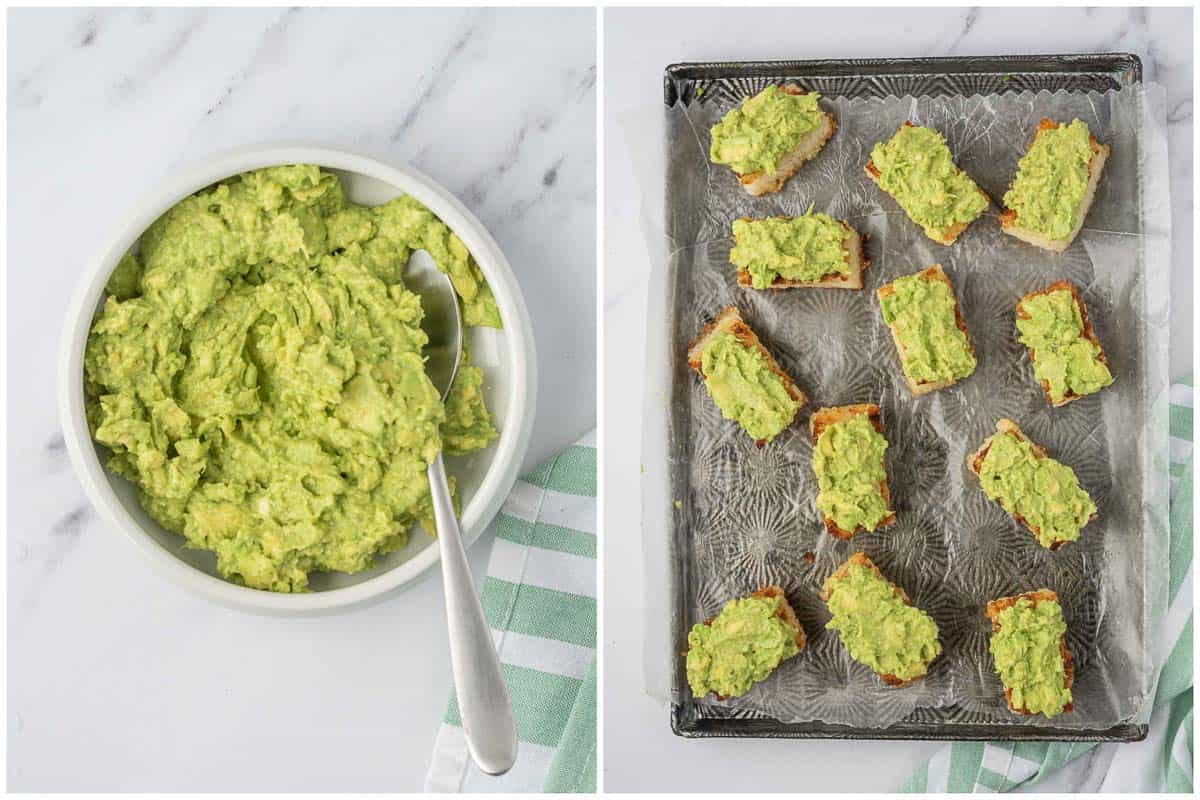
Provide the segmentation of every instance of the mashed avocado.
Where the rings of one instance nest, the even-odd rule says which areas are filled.
[[[1017,175],[1010,189],[1004,196],[1004,205],[1017,213],[1017,222],[1020,227],[1041,233],[1052,239],[1066,240],[1075,229],[1081,204],[1089,181],[1089,164],[1093,156],[1088,126],[1078,118],[1069,124],[1039,132],[1029,150],[1019,161]]]
[[[845,576],[831,579],[825,588],[830,592],[827,604],[832,616],[826,628],[838,631],[843,644],[852,658],[866,665],[879,675],[891,675],[905,681],[924,675],[928,666],[941,652],[937,625],[927,613],[903,602],[895,587],[864,565],[851,563]]]
[[[796,640],[797,630],[785,622],[778,614],[782,599],[778,597],[748,597],[729,601],[711,624],[695,624],[688,636],[689,647],[686,664],[687,677],[694,695],[699,697],[712,692],[724,697],[736,697],[745,694],[754,684],[767,678],[781,662],[800,652]]]
[[[1016,321],[1021,341],[1031,350],[1034,373],[1037,380],[1048,382],[1050,399],[1056,403],[1061,402],[1067,394],[1084,395],[1094,393],[1114,382],[1108,366],[1100,359],[1100,348],[1083,334],[1083,323],[1079,306],[1070,290],[1062,289],[1023,300],[1020,306],[1029,318],[1023,320],[1019,314]]]
[[[788,391],[784,380],[772,370],[765,356],[756,348],[747,346],[731,333],[721,332],[711,337],[702,354],[702,368],[708,392],[726,419],[737,421],[755,440],[771,441],[791,424],[800,406]]]
[[[411,196],[371,208],[348,204],[337,177],[313,166],[287,166],[245,173],[184,199],[151,225],[141,238],[139,252],[124,257],[108,284],[109,295],[88,339],[84,368],[88,420],[94,439],[110,451],[109,468],[138,485],[145,510],[166,529],[182,534],[190,547],[214,551],[221,575],[250,587],[284,592],[305,590],[312,570],[354,572],[370,567],[375,555],[402,547],[415,520],[433,531],[426,466],[442,448],[457,453],[483,447],[496,436],[479,390],[481,370],[466,364],[445,407],[424,370],[421,300],[403,286],[402,274],[412,249],[426,249],[453,279],[472,323],[499,325],[497,308],[482,275],[458,237]]]
[[[987,209],[988,201],[971,178],[957,168],[944,138],[939,132],[930,128],[905,125],[887,143],[876,143],[871,152],[871,161],[879,173],[879,185],[892,196],[914,222],[923,227],[929,237],[940,240],[938,232],[954,225],[970,223]]]
[[[1031,444],[1006,431],[994,436],[980,467],[982,488],[989,498],[1000,503],[1010,514],[1022,516],[1029,527],[1034,530],[1040,545],[1048,548],[1055,543],[1078,540],[1081,529],[1098,509],[1070,468],[1048,457],[1038,457]]]
[[[727,113],[712,129],[710,157],[713,162],[728,165],[738,174],[745,175],[761,172],[776,173],[780,158],[797,147],[801,139],[821,125],[825,117],[818,104],[821,95],[814,92],[798,95],[789,94],[772,85]]]
[[[852,532],[860,527],[871,532],[891,513],[881,491],[881,482],[885,480],[884,456],[888,443],[871,423],[867,415],[861,414],[823,428],[813,451],[813,464],[819,485],[816,507],[845,531]]]
[[[1061,650],[1061,640],[1067,629],[1059,602],[1040,600],[1035,603],[1028,599],[1020,599],[1012,606],[1000,612],[997,618],[999,629],[991,638],[990,647],[998,672],[1005,687],[1011,690],[1012,707],[1052,717],[1061,713],[1072,700],[1071,690],[1065,686],[1065,665]]]
[[[942,280],[929,278],[919,273],[898,279],[891,284],[893,291],[881,298],[882,315],[886,323],[894,327],[902,348],[902,368],[908,378],[917,384],[951,381],[966,377],[975,372],[976,362],[967,337],[957,324],[956,299],[950,285]]]
[[[730,255],[731,263],[750,272],[753,288],[766,289],[778,278],[815,282],[828,275],[849,275],[847,241],[849,234],[842,223],[827,215],[813,212],[811,208],[805,215],[794,218],[772,218],[748,221],[739,219],[733,222],[732,227],[735,243]]]

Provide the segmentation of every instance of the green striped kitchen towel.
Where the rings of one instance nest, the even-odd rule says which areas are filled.
[[[1083,742],[1023,743],[960,742],[945,746],[902,786],[904,792],[988,792],[1027,789],[1037,783],[1040,791],[1097,791],[1130,793],[1173,792],[1190,793],[1193,789],[1193,650],[1192,646],[1193,420],[1193,392],[1191,379],[1171,386],[1169,394],[1170,451],[1169,467],[1171,495],[1169,561],[1169,606],[1160,625],[1164,636],[1161,651],[1167,653],[1160,671],[1147,740],[1137,743],[1097,745]],[[1091,762],[1075,758],[1090,752]]]
[[[481,774],[469,758],[453,691],[439,732],[425,786],[427,792],[594,792],[596,784],[596,647],[597,463],[594,431],[517,481],[496,521],[496,537],[482,588],[482,602],[493,632],[515,712],[519,742],[518,758],[512,771],[499,778]]]

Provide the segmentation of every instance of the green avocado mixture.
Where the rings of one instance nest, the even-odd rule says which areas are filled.
[[[772,370],[765,356],[756,348],[746,346],[733,333],[722,332],[713,335],[702,353],[702,368],[708,392],[726,419],[735,420],[756,440],[769,442],[792,423],[800,405],[788,391],[784,380]]]
[[[1065,665],[1061,650],[1061,639],[1067,629],[1059,602],[1041,600],[1035,603],[1028,599],[1022,599],[998,614],[999,629],[991,638],[990,647],[998,672],[1005,687],[1011,690],[1012,707],[1052,717],[1061,713],[1072,700],[1071,690],[1065,686]]]
[[[867,415],[861,414],[823,428],[813,451],[813,466],[818,479],[819,489],[816,503],[819,510],[845,531],[853,532],[859,527],[872,532],[891,512],[882,494],[880,483],[885,480],[884,454],[889,444],[871,423]]]
[[[842,223],[825,214],[813,212],[811,208],[805,215],[794,218],[772,218],[748,221],[740,219],[733,222],[732,228],[735,244],[730,253],[730,262],[751,274],[753,288],[768,289],[777,278],[815,282],[828,275],[849,275],[847,240],[850,234]]]
[[[893,291],[881,299],[882,316],[888,325],[894,326],[902,348],[902,369],[909,379],[918,384],[958,380],[973,373],[977,363],[966,335],[957,324],[955,296],[949,284],[942,280],[926,278],[920,273],[897,279],[892,285]]]
[[[970,223],[986,210],[988,201],[971,178],[957,167],[944,138],[939,132],[930,128],[905,125],[887,143],[876,143],[871,152],[871,161],[880,174],[878,183],[930,237],[941,240],[938,232],[957,224]]]
[[[825,116],[818,103],[820,95],[814,92],[798,95],[789,94],[772,85],[727,113],[711,130],[710,158],[713,162],[728,165],[738,174],[745,175],[763,172],[770,174],[777,171],[779,159],[796,148],[802,138],[823,124]]]
[[[710,624],[694,624],[688,636],[689,648],[686,661],[687,678],[695,696],[700,697],[711,692],[726,698],[744,695],[757,683],[768,677],[782,662],[800,652],[796,640],[797,630],[785,622],[778,614],[782,599],[778,597],[749,597],[729,601]]]
[[[1029,527],[1035,531],[1039,543],[1047,548],[1056,543],[1077,540],[1082,529],[1097,509],[1087,492],[1081,487],[1075,474],[1070,468],[1048,457],[1038,457],[1031,444],[1010,433],[1000,433],[993,438],[979,469],[982,488],[989,498],[1000,503],[1010,514],[1022,516]]]
[[[941,652],[937,624],[924,611],[904,603],[893,585],[880,577],[872,570],[860,564],[850,564],[846,575],[828,581],[827,588],[831,591],[827,604],[832,616],[826,628],[838,631],[843,644],[852,658],[866,665],[879,675],[891,675],[903,680],[910,680],[925,674],[928,666]]]
[[[1017,213],[1017,222],[1020,227],[1042,233],[1051,239],[1066,240],[1075,229],[1081,204],[1089,181],[1089,164],[1093,156],[1088,125],[1077,119],[1069,124],[1039,132],[1029,150],[1019,161],[1017,175],[1010,189],[1004,196],[1004,205]]]
[[[1021,307],[1029,317],[1023,320],[1019,314],[1016,320],[1020,341],[1031,349],[1034,374],[1037,379],[1048,383],[1050,399],[1056,403],[1061,402],[1068,394],[1085,395],[1093,393],[1113,383],[1113,377],[1108,367],[1100,358],[1100,348],[1083,334],[1083,321],[1079,306],[1070,290],[1062,289],[1023,300]]]
[[[109,468],[139,486],[142,505],[164,528],[184,535],[189,547],[214,551],[221,575],[250,587],[281,592],[304,591],[312,571],[356,572],[371,567],[374,556],[403,547],[414,521],[433,531],[426,466],[440,450],[457,454],[484,447],[497,436],[480,393],[482,371],[465,363],[445,408],[424,369],[421,300],[403,286],[402,273],[413,249],[424,249],[451,275],[472,324],[500,325],[495,299],[463,243],[425,207],[409,196],[372,208],[349,204],[337,177],[303,165],[268,168],[236,176],[178,202],[143,234],[138,252],[124,257],[107,286],[109,295],[89,335],[84,366],[88,421],[94,439],[110,451]]]

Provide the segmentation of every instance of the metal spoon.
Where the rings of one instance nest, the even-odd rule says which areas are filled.
[[[451,662],[458,704],[469,753],[481,771],[490,775],[502,775],[510,769],[516,760],[517,738],[513,711],[490,630],[474,586],[447,481],[441,452],[428,467],[444,583]],[[445,402],[461,361],[463,334],[459,303],[449,276],[440,271],[427,251],[414,251],[404,276],[405,287],[420,295],[425,316],[422,326],[428,336],[426,371]]]

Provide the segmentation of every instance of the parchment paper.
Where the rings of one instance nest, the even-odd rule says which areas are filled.
[[[647,375],[662,374],[669,386],[662,415],[647,417],[647,425],[664,424],[672,509],[645,514],[669,520],[671,530],[644,534],[669,536],[674,579],[669,664],[675,701],[688,694],[682,658],[689,626],[717,614],[726,601],[772,583],[784,587],[809,636],[808,647],[747,695],[730,702],[697,699],[705,716],[766,716],[785,722],[818,721],[877,729],[903,720],[961,724],[1045,725],[1047,720],[1008,712],[988,648],[990,626],[982,611],[990,599],[1045,587],[1060,593],[1076,668],[1075,711],[1052,720],[1055,727],[1102,729],[1143,716],[1152,690],[1151,632],[1165,593],[1165,419],[1150,403],[1166,380],[1168,248],[1165,141],[1159,98],[1136,86],[1106,93],[1032,93],[963,97],[822,100],[839,121],[836,136],[779,193],[756,199],[745,193],[730,170],[708,162],[709,128],[741,97],[717,96],[667,110],[666,303],[670,361],[659,371],[651,353]],[[1112,151],[1084,229],[1066,253],[1053,255],[1000,233],[998,204],[1041,117],[1067,122],[1079,116]],[[939,626],[943,651],[924,680],[902,690],[888,687],[845,652],[817,595],[823,580],[856,550],[864,550]],[[735,218],[802,214],[812,205],[865,233],[870,264],[863,291],[801,289],[764,293],[736,286],[728,225]],[[888,442],[887,468],[898,524],[845,542],[830,538],[816,509],[808,419],[813,408],[863,402],[880,404]],[[791,429],[760,450],[735,423],[724,420],[684,358],[688,344],[710,318],[732,303],[811,399]],[[1054,457],[1071,466],[1100,508],[1078,541],[1051,553],[983,493],[965,463],[1002,416],[1013,419]],[[959,165],[993,198],[993,207],[950,248],[931,241],[862,171],[874,143],[890,137],[905,119],[944,133]],[[909,393],[873,291],[882,284],[940,262],[952,280],[979,358],[976,374],[954,387],[919,398]],[[1022,295],[1064,278],[1078,285],[1117,380],[1112,387],[1061,408],[1049,407],[1014,328],[1014,306]]]

